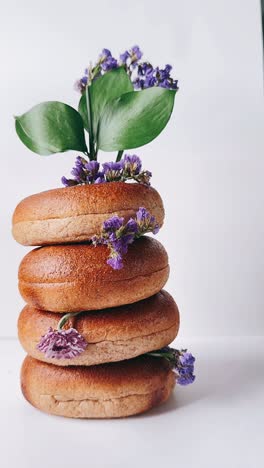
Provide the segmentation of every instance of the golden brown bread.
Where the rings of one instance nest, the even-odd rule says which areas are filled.
[[[166,360],[159,358],[142,356],[131,360],[94,366],[60,367],[38,361],[30,357],[25,358],[21,371],[21,386],[24,397],[35,407],[47,413],[74,418],[115,418],[133,415],[144,412],[167,400],[175,384],[175,377]]]
[[[73,359],[49,359],[35,348],[41,337],[51,327],[55,330],[62,315],[39,310],[27,305],[20,314],[18,322],[18,334],[20,342],[27,353],[34,358],[60,366],[75,365],[93,365],[130,359],[145,353],[164,347],[173,341],[178,333],[179,325],[179,312],[176,304],[172,297],[165,290],[147,299],[133,304],[91,313],[85,312],[67,321],[68,328],[73,327],[84,337],[88,345],[83,353]]]
[[[21,201],[16,208],[13,217],[13,235],[16,241],[24,245],[45,245],[88,241],[95,234],[100,232],[103,221],[116,214],[127,219],[134,216],[139,207],[143,206],[155,216],[159,225],[163,225],[164,217],[164,210],[161,198],[157,191],[153,188],[136,183],[112,182],[103,184],[82,185],[45,191],[28,197]]]
[[[27,303],[41,309],[53,312],[68,312],[86,310],[95,310],[118,306],[139,301],[159,292],[166,283],[169,273],[168,258],[164,247],[156,240],[145,235],[129,246],[128,252],[124,259],[124,267],[120,270],[113,270],[106,262],[109,254],[107,246],[101,245],[95,247],[90,244],[77,244],[48,246],[35,249],[26,255],[20,264],[19,273],[19,289],[22,296]]]

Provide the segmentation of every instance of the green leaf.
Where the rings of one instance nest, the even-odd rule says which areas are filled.
[[[96,139],[98,128],[98,123],[105,107],[108,102],[124,94],[133,90],[133,86],[129,77],[122,66],[107,73],[92,83],[89,90],[90,94],[93,122],[93,131],[95,139]],[[82,116],[85,128],[89,131],[89,125],[87,111],[86,95],[84,93],[81,98],[79,104],[79,112]]]
[[[63,103],[55,101],[40,103],[24,114],[15,118],[16,131],[20,139],[30,150],[41,155],[48,155],[69,150],[87,151],[84,134],[83,122],[79,113],[73,108]]]
[[[153,87],[140,91],[136,91],[124,94],[118,98],[108,103],[99,122],[98,147],[105,151],[110,151],[130,149],[142,146],[148,143],[158,136],[169,121],[174,105],[175,91],[166,89],[159,87]]]

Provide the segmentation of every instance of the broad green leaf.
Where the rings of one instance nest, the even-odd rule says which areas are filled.
[[[103,112],[105,105],[110,101],[124,94],[133,90],[133,86],[129,77],[123,67],[121,67],[111,71],[94,81],[90,87],[91,104],[93,119],[93,129],[95,140],[97,135],[98,125],[99,120]],[[79,112],[82,116],[85,128],[89,131],[89,127],[87,111],[86,95],[84,93],[81,98],[79,104]]]
[[[16,132],[23,143],[32,151],[41,155],[48,155],[69,150],[87,151],[84,134],[83,122],[79,113],[73,108],[63,103],[55,101],[49,101],[37,105],[23,115],[16,117]]]
[[[169,120],[174,106],[175,91],[166,89],[159,87],[153,87],[140,91],[136,91],[124,94],[106,105],[99,123],[98,142],[98,147],[105,151],[110,151],[130,149],[142,146],[148,143],[158,136],[164,128]]]

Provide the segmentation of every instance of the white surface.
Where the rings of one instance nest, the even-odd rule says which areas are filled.
[[[263,338],[193,339],[188,338],[188,347],[197,357],[196,369],[197,379],[193,386],[176,388],[175,393],[168,403],[142,416],[119,420],[71,420],[47,415],[31,407],[20,394],[18,379],[19,369],[23,354],[18,343],[14,340],[0,340],[0,364],[1,368],[0,407],[1,420],[0,427],[1,467],[6,468],[88,467],[99,468],[136,468],[184,467],[189,468],[238,468],[261,467],[263,462],[264,390],[264,345]],[[177,342],[178,347],[187,345],[186,341]]]
[[[246,335],[263,334],[264,324],[263,266],[264,262],[263,241],[264,221],[263,212],[264,190],[263,91],[262,48],[259,0],[167,0],[164,4],[156,0],[111,0],[67,2],[63,0],[37,1],[33,0],[1,2],[0,27],[1,71],[0,79],[1,149],[1,174],[0,193],[2,222],[0,250],[1,266],[0,275],[2,316],[0,335],[12,336],[16,335],[16,320],[23,303],[16,288],[17,264],[28,250],[15,244],[10,235],[11,216],[15,206],[20,199],[30,194],[60,185],[60,176],[69,174],[75,157],[74,153],[41,158],[25,148],[15,134],[12,114],[21,114],[40,101],[56,99],[77,106],[79,95],[72,90],[73,83],[81,74],[89,59],[95,60],[103,47],[109,47],[115,55],[135,43],[139,43],[145,53],[145,58],[156,64],[172,63],[180,85],[171,122],[159,138],[149,145],[138,150],[146,168],[153,171],[153,184],[160,190],[167,212],[166,223],[159,237],[168,250],[172,269],[168,287],[180,306],[183,335]],[[112,155],[104,153],[103,158],[112,158]]]

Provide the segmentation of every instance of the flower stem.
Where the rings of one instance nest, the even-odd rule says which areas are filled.
[[[87,115],[88,119],[88,123],[89,131],[88,129],[89,135],[89,146],[90,160],[96,160],[96,157],[94,143],[93,121],[92,108],[91,103],[90,86],[91,85],[87,85],[85,90],[86,96]]]
[[[146,353],[146,355],[154,357],[165,358],[170,360],[172,357],[173,356],[169,353],[163,353],[156,351],[158,352],[150,352]]]
[[[120,161],[122,157],[124,151],[122,150],[120,150],[120,152],[119,150],[116,158],[116,162]]]
[[[61,330],[65,324],[66,324],[69,319],[76,316],[82,312],[76,312],[74,313],[68,313],[64,315],[63,316],[60,320],[57,327],[58,330]]]

